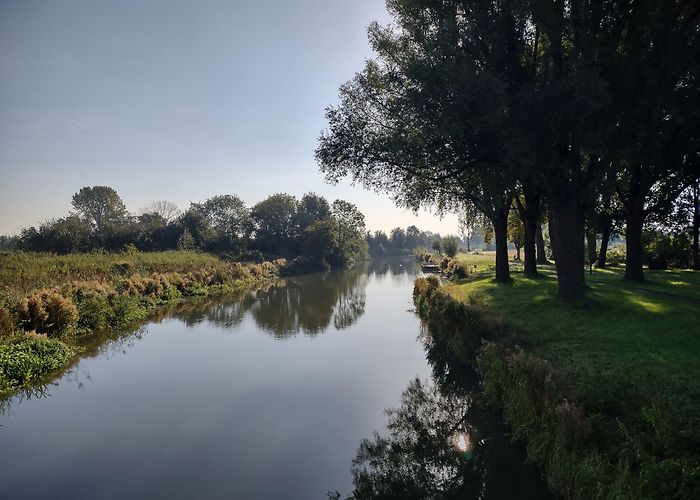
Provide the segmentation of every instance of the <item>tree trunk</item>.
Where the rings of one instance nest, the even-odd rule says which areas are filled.
[[[610,236],[611,222],[609,218],[605,218],[603,226],[600,251],[598,255],[598,259],[596,265],[599,268],[605,268],[606,266],[607,252],[609,241]]]
[[[552,217],[551,210],[550,210],[548,222],[548,232],[550,237],[550,241],[552,253],[552,259],[556,262],[557,258],[555,245],[553,243],[553,235],[554,231],[553,230]]]
[[[626,242],[626,267],[624,277],[626,280],[637,281],[644,281],[643,264],[642,231],[644,220],[644,197],[638,194],[630,199],[627,211],[627,217],[625,234]]]
[[[537,276],[536,257],[536,242],[537,214],[533,215],[526,209],[524,220],[524,244],[523,248],[525,253],[524,258],[524,265],[523,272],[526,277],[533,277]]]
[[[515,199],[517,208],[524,227],[524,242],[523,246],[524,254],[524,265],[523,272],[526,277],[533,277],[537,276],[536,246],[536,230],[540,213],[540,196],[532,190],[524,189],[524,196],[525,204],[523,205],[518,198]],[[521,253],[518,251],[518,261]]]
[[[575,200],[565,201],[560,204],[551,205],[550,232],[558,279],[558,299],[569,301],[584,298],[585,287],[584,248],[584,210]]]
[[[588,231],[586,235],[587,245],[587,264],[591,265],[596,262],[597,258],[597,246],[596,235],[594,231]]]
[[[692,246],[693,262],[693,268],[700,271],[700,256],[699,247],[700,225],[700,182],[696,182],[693,188],[693,242]]]
[[[511,281],[511,277],[509,271],[507,234],[507,210],[500,210],[492,221],[494,229],[494,237],[496,249],[496,273],[495,282],[507,282]]]
[[[536,255],[537,264],[550,264],[546,256],[545,242],[544,239],[541,224],[538,224],[536,231]]]

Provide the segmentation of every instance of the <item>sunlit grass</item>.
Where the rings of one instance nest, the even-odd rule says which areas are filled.
[[[540,277],[534,279],[524,278],[520,271],[511,269],[514,281],[510,284],[498,284],[493,281],[493,273],[487,269],[475,279],[446,285],[446,290],[456,298],[466,301],[475,298],[507,321],[517,326],[522,333],[522,341],[530,350],[583,379],[602,377],[633,385],[667,384],[668,390],[680,393],[700,395],[700,387],[696,382],[700,376],[700,306],[691,300],[699,295],[696,284],[700,283],[700,273],[691,271],[646,271],[648,281],[644,283],[629,283],[622,280],[624,269],[594,270],[593,276],[586,276],[589,287],[586,301],[572,304],[563,303],[556,299],[556,275],[552,266],[540,267]],[[677,298],[667,294],[682,295]]]

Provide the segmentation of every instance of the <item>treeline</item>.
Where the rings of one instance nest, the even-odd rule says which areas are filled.
[[[663,235],[651,247],[688,247],[693,267],[700,267],[698,248],[700,172],[700,46],[697,2],[645,2],[632,6],[623,1],[501,2],[395,0],[388,6],[394,24],[370,26],[370,39],[377,56],[340,89],[340,105],[327,109],[328,130],[322,134],[315,156],[330,182],[347,176],[370,188],[389,193],[402,205],[412,208],[432,206],[457,212],[474,209],[491,224],[496,248],[496,281],[511,280],[507,255],[509,213],[514,210],[523,224],[524,273],[529,276],[537,275],[536,247],[541,225],[546,222],[557,272],[559,297],[566,300],[584,297],[586,264],[594,260],[596,240],[605,245],[615,229],[625,238],[625,279],[643,280],[645,228]],[[681,224],[674,229],[667,224],[676,215]],[[615,227],[616,213],[623,220]]]
[[[62,254],[85,252],[101,249],[109,251],[160,251],[174,249],[192,250],[197,249],[247,260],[260,261],[274,257],[301,258],[299,262],[327,267],[341,267],[368,254],[364,216],[353,204],[343,200],[328,201],[323,197],[309,192],[299,199],[287,194],[274,194],[250,208],[236,195],[215,196],[200,203],[192,203],[183,213],[172,203],[165,201],[154,202],[138,215],[130,214],[121,198],[115,190],[106,186],[83,187],[72,198],[73,212],[65,217],[46,221],[38,226],[24,229],[19,236],[12,238],[4,236],[0,243],[6,248]]]
[[[372,233],[368,232],[366,237],[368,245],[369,252],[372,257],[376,257],[406,255],[412,254],[416,248],[422,247],[428,249],[440,248],[440,243],[442,239],[441,234],[428,231],[422,231],[413,224],[405,229],[398,227],[393,228],[389,233],[379,230]]]

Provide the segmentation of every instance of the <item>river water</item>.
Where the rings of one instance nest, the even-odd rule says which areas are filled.
[[[0,415],[0,499],[193,499],[322,499],[335,490],[344,498],[353,492],[353,469],[366,495],[402,498],[547,498],[547,491],[536,469],[524,464],[524,449],[508,439],[496,415],[475,400],[478,382],[423,332],[410,300],[413,280],[420,272],[409,258],[361,264],[349,270],[300,277],[239,296],[181,306],[159,315],[138,332],[103,342],[60,378],[30,393],[20,394],[5,402]]]

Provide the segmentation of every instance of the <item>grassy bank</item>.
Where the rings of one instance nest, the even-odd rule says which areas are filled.
[[[646,284],[630,284],[621,280],[622,269],[596,270],[589,278],[588,301],[577,304],[565,304],[555,300],[556,284],[552,268],[545,267],[539,279],[526,279],[516,269],[512,285],[494,284],[488,265],[467,279],[438,288],[423,279],[416,284],[416,302],[431,331],[467,362],[476,362],[482,374],[487,395],[503,409],[516,437],[527,440],[530,458],[545,468],[552,491],[570,498],[693,498],[700,493],[700,389],[700,304],[697,299],[700,274],[688,271],[648,271]],[[472,256],[461,255],[458,259],[468,267]]]
[[[155,253],[114,254],[96,253],[59,256],[48,254],[13,252],[0,253],[0,397],[6,396],[19,388],[66,366],[80,353],[79,343],[88,336],[108,330],[122,329],[136,324],[155,308],[186,298],[223,294],[277,277],[287,263],[282,260],[257,264],[245,264],[222,260],[214,256],[197,252],[172,251]]]

